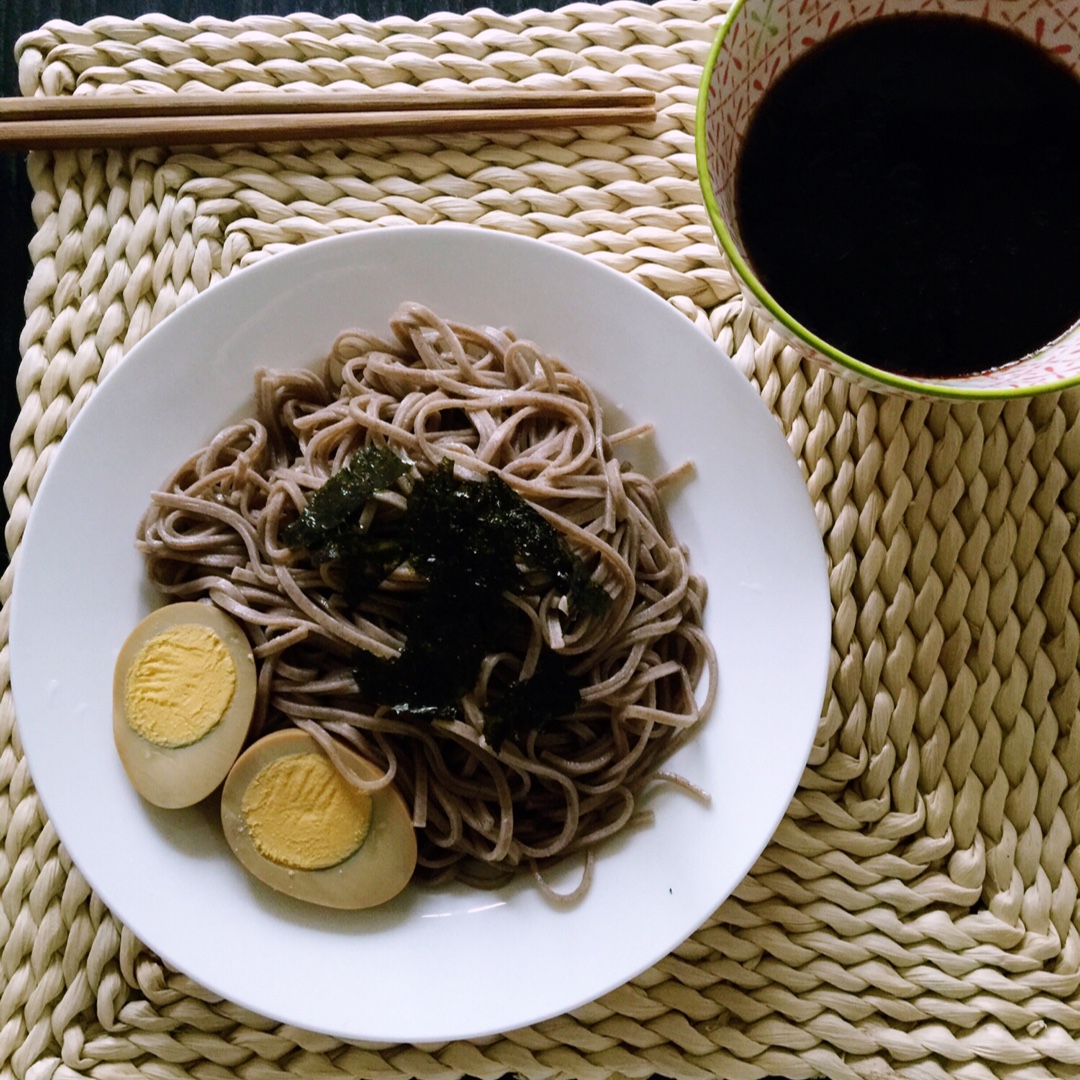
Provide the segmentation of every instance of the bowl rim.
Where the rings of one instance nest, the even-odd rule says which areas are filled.
[[[895,373],[875,367],[829,344],[811,331],[784,309],[764,286],[741,254],[721,212],[709,168],[706,133],[709,90],[718,59],[727,35],[748,0],[736,0],[717,31],[702,71],[695,112],[695,154],[699,183],[708,215],[715,235],[737,275],[761,305],[782,325],[834,364],[886,389],[926,397],[980,401],[1028,397],[1040,394],[1060,391],[1080,384],[1080,373],[1028,386],[966,386],[963,380],[925,380]]]

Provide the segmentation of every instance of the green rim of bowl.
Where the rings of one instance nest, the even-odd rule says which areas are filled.
[[[779,305],[758,279],[738,250],[722,216],[712,184],[708,165],[705,130],[709,86],[726,34],[747,0],[736,0],[717,33],[702,73],[695,115],[696,162],[699,182],[712,227],[723,250],[735,270],[760,303],[786,328],[840,366],[883,386],[916,395],[955,399],[984,400],[1023,397],[1062,390],[1080,383],[1080,374],[1032,386],[1000,387],[977,387],[913,379],[875,368],[832,346],[815,335]]]

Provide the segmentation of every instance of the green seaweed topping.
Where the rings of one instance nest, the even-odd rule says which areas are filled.
[[[345,466],[329,478],[309,499],[305,510],[283,531],[283,539],[290,548],[307,548],[319,562],[342,557],[336,545],[347,540],[367,502],[378,492],[388,490],[411,468],[408,463],[386,448],[368,447],[353,454]]]
[[[344,590],[347,601],[353,603],[377,585],[403,561],[403,553],[393,537],[384,537],[357,529],[357,523],[367,503],[379,492],[390,490],[410,468],[410,464],[385,447],[367,447],[353,454],[346,466],[327,479],[322,487],[312,494],[303,512],[282,531],[282,539],[292,550],[306,549],[316,566],[333,561],[344,568]]]
[[[543,650],[537,668],[530,679],[513,681],[490,705],[485,714],[484,733],[486,741],[497,751],[507,737],[516,742],[521,742],[530,731],[541,731],[558,718],[572,713],[578,705],[584,678],[571,672],[569,659],[551,650]]]
[[[290,547],[306,549],[315,563],[334,561],[344,573],[346,601],[355,604],[405,562],[424,580],[424,586],[403,601],[404,647],[397,658],[384,659],[362,651],[355,659],[355,673],[364,698],[401,712],[440,717],[461,716],[461,699],[474,687],[482,658],[523,638],[522,616],[504,594],[522,594],[553,586],[566,597],[571,616],[599,614],[610,601],[607,592],[589,580],[588,572],[552,525],[497,475],[478,480],[459,479],[448,460],[413,485],[404,513],[379,515],[363,533],[356,526],[369,498],[392,484],[410,467],[388,451],[374,455],[364,450],[309,500],[308,508],[283,534]],[[569,660],[544,648],[532,679],[490,686],[485,709],[485,738],[496,750],[507,737],[517,741],[577,708],[582,681],[571,673]],[[383,460],[386,453],[398,463]]]

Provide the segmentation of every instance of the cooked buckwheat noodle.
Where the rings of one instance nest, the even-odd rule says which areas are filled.
[[[152,580],[170,600],[208,599],[245,627],[258,661],[258,698],[253,733],[291,724],[310,732],[344,771],[338,741],[349,744],[384,770],[380,784],[394,783],[411,806],[420,848],[418,875],[436,881],[455,878],[476,884],[500,884],[520,869],[538,876],[568,853],[588,851],[582,889],[590,872],[594,845],[643,817],[639,800],[649,783],[672,778],[659,767],[687,738],[712,706],[717,684],[715,655],[702,627],[706,589],[671,530],[657,484],[615,458],[594,391],[558,361],[508,332],[450,324],[420,305],[408,303],[393,314],[390,341],[353,329],[339,335],[322,371],[256,372],[254,417],[225,428],[154,493],[138,537]],[[350,660],[360,648],[391,658],[404,647],[396,599],[422,585],[405,565],[353,609],[345,604],[332,568],[318,567],[282,540],[283,529],[357,449],[372,445],[391,448],[423,477],[447,458],[465,479],[496,473],[558,530],[611,601],[601,614],[571,618],[556,590],[512,598],[527,629],[524,649],[489,655],[455,719],[410,715],[361,697]],[[493,751],[481,736],[486,688],[497,672],[527,679],[542,644],[573,658],[574,670],[588,677],[576,710],[556,723]],[[405,506],[405,487],[379,494],[365,510],[365,518]]]

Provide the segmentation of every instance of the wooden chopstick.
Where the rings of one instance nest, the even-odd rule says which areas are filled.
[[[613,92],[585,90],[549,91],[516,88],[503,90],[326,92],[316,93],[267,92],[122,95],[71,97],[0,98],[0,150],[67,149],[102,147],[174,146],[236,142],[270,142],[412,134],[533,129],[611,124],[639,124],[655,119],[655,98],[652,92],[632,89]]]
[[[259,114],[404,111],[416,108],[428,110],[459,110],[482,108],[486,110],[567,108],[654,107],[656,97],[651,91],[631,88],[617,91],[601,91],[584,89],[546,90],[523,88],[456,90],[327,90],[323,92],[251,91],[142,94],[111,93],[79,96],[0,98],[0,121],[19,120],[34,121],[71,118],[202,116]]]

